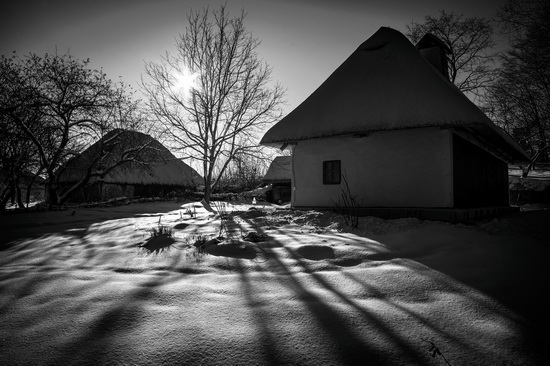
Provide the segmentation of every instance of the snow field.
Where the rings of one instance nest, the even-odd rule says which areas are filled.
[[[497,221],[476,227],[419,221],[414,219],[388,220],[362,218],[358,231],[345,230],[335,214],[261,209],[249,211],[250,205],[229,205],[235,217],[226,222],[235,239],[212,245],[210,254],[195,257],[192,245],[197,235],[217,236],[220,218],[198,206],[195,218],[180,214],[188,207],[159,202],[155,205],[79,212],[72,218],[65,212],[55,212],[23,232],[17,223],[2,224],[8,238],[0,260],[0,364],[128,364],[249,365],[390,364],[394,365],[441,364],[442,360],[430,356],[428,340],[435,343],[452,365],[521,364],[542,364],[542,356],[536,351],[538,331],[547,323],[540,310],[548,305],[538,293],[550,283],[544,267],[548,250],[537,237],[526,236],[524,220]],[[265,233],[268,240],[252,244],[239,239],[240,229]],[[172,229],[172,237],[152,237],[148,230],[157,225],[159,221]],[[516,293],[524,300],[532,297],[540,302],[536,308],[512,299]],[[533,325],[538,318],[540,328]]]

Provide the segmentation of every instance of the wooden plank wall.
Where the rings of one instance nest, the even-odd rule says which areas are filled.
[[[499,159],[488,152],[455,134],[453,136],[453,185],[454,207],[459,208],[496,206],[509,206],[508,180],[508,174],[507,163]]]

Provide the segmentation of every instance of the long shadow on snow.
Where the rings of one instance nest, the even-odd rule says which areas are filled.
[[[480,296],[470,292],[468,288],[476,289],[472,286],[458,281],[452,276],[434,269],[429,266],[411,259],[403,258],[401,265],[414,273],[436,283],[438,288],[448,288],[469,302],[480,308],[489,308],[497,315],[503,319],[507,319],[525,326],[526,325],[510,313],[500,309],[495,308],[483,298],[483,290],[479,294]],[[418,315],[403,307],[390,301],[384,300],[389,306],[394,307],[418,320],[428,328],[439,334],[453,343],[459,345],[465,349],[476,347],[477,340],[473,339],[471,344],[467,344],[451,333],[437,326],[428,319]],[[538,337],[534,339],[527,329],[526,342],[533,343],[528,348],[534,359],[542,359],[538,350],[543,349],[540,343],[545,337]],[[301,263],[306,270],[325,287],[326,282],[317,274],[313,271],[308,270],[307,263],[290,249],[285,247],[284,249],[288,251],[298,263]],[[498,356],[485,349],[481,349],[477,347],[476,351],[480,356],[486,356],[490,359]],[[357,282],[363,285],[365,289],[373,290],[374,289],[365,283],[355,278],[349,273],[342,272],[349,278],[353,278]],[[390,256],[382,260],[396,258],[396,255]],[[369,255],[369,258],[377,258],[380,256],[374,255]],[[294,237],[294,241],[299,242],[299,238]],[[291,239],[294,235],[286,233]],[[346,295],[338,294],[344,299]],[[374,292],[380,294],[380,291],[374,290]],[[382,257],[388,256],[383,253]],[[359,240],[353,240],[357,242],[362,242]],[[487,334],[491,333],[488,329]]]
[[[305,273],[312,276],[320,285],[333,293],[354,311],[359,313],[365,322],[376,325],[376,329],[384,337],[389,337],[396,348],[401,350],[406,354],[402,355],[418,365],[422,363],[423,359],[390,329],[377,319],[375,315],[368,312],[335,288],[330,285],[308,267],[306,263],[291,250],[285,247],[284,243],[271,239],[270,248],[265,248],[269,261],[275,265],[269,269],[275,270],[279,282],[297,295],[297,296],[307,308],[325,334],[329,336],[335,348],[334,349],[342,363],[348,365],[371,364],[375,365],[382,364],[387,364],[388,360],[395,357],[395,353],[384,355],[382,350],[374,345],[370,344],[361,337],[350,323],[320,297],[302,285],[285,264],[271,248],[280,247],[287,251],[302,267]]]
[[[389,359],[396,357],[396,354],[400,353],[399,359],[402,361],[407,359],[414,364],[420,364],[426,361],[419,356],[418,351],[406,343],[404,339],[397,333],[390,328],[373,313],[370,312],[326,281],[320,274],[313,270],[308,266],[307,262],[303,260],[301,256],[289,248],[283,245],[284,250],[288,252],[291,257],[303,268],[305,273],[309,274],[318,284],[335,295],[352,310],[360,314],[363,319],[369,326],[373,325],[380,335],[388,340],[388,342],[395,346],[391,353],[386,355],[376,354],[380,359],[381,364],[387,363]],[[286,234],[295,241],[299,243],[299,238],[294,237],[292,234]],[[357,363],[366,360],[357,359]],[[379,349],[375,352],[381,352]]]
[[[284,364],[281,354],[281,350],[277,350],[277,345],[276,338],[270,333],[272,332],[269,325],[268,315],[262,308],[262,302],[256,298],[252,282],[249,278],[247,269],[242,266],[239,259],[235,259],[235,264],[240,277],[243,291],[247,305],[253,313],[254,319],[258,327],[256,334],[262,350],[263,362],[267,365],[275,366]]]
[[[117,355],[112,354],[111,341],[112,337],[123,336],[125,332],[139,326],[145,315],[142,305],[154,298],[158,287],[175,282],[189,275],[177,270],[181,261],[181,255],[174,256],[169,266],[160,269],[171,272],[165,275],[151,274],[146,281],[141,282],[133,289],[123,294],[121,299],[117,301],[116,306],[106,309],[89,324],[88,331],[71,342],[60,352],[60,356],[48,364],[56,365],[65,364],[93,365],[98,364],[110,364],[117,363]],[[127,276],[133,276],[129,272]]]
[[[47,234],[53,234],[63,232],[69,233],[76,228],[81,228],[86,229],[97,223],[113,220],[143,216],[149,214],[162,214],[176,210],[183,205],[182,203],[168,202],[158,202],[154,203],[138,203],[125,206],[117,206],[101,208],[87,208],[77,209],[73,216],[72,210],[63,211],[41,212],[32,211],[20,213],[6,213],[1,215],[0,231],[2,232],[2,237],[0,237],[0,251],[4,250],[12,246],[14,242],[20,239],[28,239],[37,238]]]
[[[550,278],[545,267],[550,251],[548,236],[548,222],[550,222],[550,210],[524,212],[514,213],[500,217],[495,222],[506,229],[500,235],[507,236],[509,241],[513,239],[516,229],[521,234],[516,238],[517,250],[513,255],[507,256],[494,252],[476,253],[476,257],[472,258],[476,266],[483,266],[487,275],[487,281],[481,282],[478,277],[472,277],[469,271],[453,271],[451,266],[445,266],[446,262],[456,260],[453,256],[453,252],[448,251],[446,260],[434,260],[429,256],[416,254],[403,257],[444,274],[449,278],[473,288],[497,301],[523,318],[514,320],[521,325],[525,344],[529,344],[533,354],[539,354],[546,347],[544,343],[550,322],[550,316],[548,310],[550,302],[546,293]],[[519,285],[515,284],[516,278],[499,277],[500,265],[510,268],[517,268],[518,276],[523,276],[528,270],[536,280],[533,284],[526,275],[525,282]],[[531,245],[530,249],[539,249],[538,257],[534,258],[530,252],[522,252],[527,245]],[[533,243],[523,243],[522,240],[526,236],[533,238]],[[510,317],[510,314],[496,310],[499,316]],[[415,242],[414,236],[415,230],[404,234],[412,235],[411,242]],[[384,240],[386,234],[372,236]],[[511,231],[512,235],[506,232],[507,228]],[[543,356],[536,356],[543,360]],[[465,230],[463,227],[456,230]],[[493,235],[486,233],[480,235]]]
[[[141,306],[143,302],[152,298],[156,288],[187,276],[188,272],[177,270],[181,257],[181,252],[178,256],[174,256],[170,265],[156,270],[169,270],[171,275],[152,275],[135,288],[122,295],[115,305],[106,309],[88,324],[88,331],[67,344],[64,348],[50,353],[53,360],[44,355],[43,364],[64,364],[68,363],[93,364],[102,361],[108,363],[112,361],[112,356],[105,353],[112,337],[116,337],[119,332],[139,325],[143,310]],[[35,293],[41,288],[63,280],[64,276],[73,275],[72,267],[60,267],[52,262],[67,250],[66,240],[60,241],[53,241],[45,247],[40,247],[36,241],[15,243],[40,254],[38,263],[29,265],[25,263],[13,266],[4,258],[3,271],[0,272],[0,290],[13,286],[2,283],[4,279],[9,280],[21,278],[22,284],[14,293],[0,302],[0,313],[9,313],[23,304],[22,299]],[[95,288],[105,285],[109,281],[108,276],[99,281],[91,277],[91,282],[73,289],[76,293],[67,293],[68,289],[60,288],[60,292],[39,294],[40,308],[22,313],[21,321],[37,325],[43,322],[52,322],[52,317],[59,317],[59,324],[66,323],[68,328],[72,316],[87,311],[85,303],[68,300],[78,298],[81,293],[92,294]],[[44,226],[45,232],[51,231],[53,233],[40,235],[56,239],[55,232],[62,237],[78,242],[75,249],[84,248],[87,254],[85,260],[73,267],[77,271],[86,262],[96,257],[95,245],[86,241],[87,234],[94,225],[100,224],[94,231],[108,235],[108,231],[121,229],[116,225],[106,228],[100,227],[102,223],[113,219],[104,220],[91,220],[85,228],[80,221],[76,230],[73,225],[76,222]],[[23,259],[29,254],[13,252],[12,258]],[[14,341],[19,342],[20,335],[12,334]],[[134,217],[133,213],[121,216]],[[67,313],[68,317],[60,313]]]

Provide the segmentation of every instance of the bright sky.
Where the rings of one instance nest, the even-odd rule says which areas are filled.
[[[403,32],[410,21],[422,22],[425,15],[437,15],[440,9],[470,16],[494,17],[497,9],[505,0],[426,0],[422,1],[360,0],[226,0],[231,13],[237,16],[242,8],[248,14],[244,24],[262,43],[258,51],[261,58],[273,67],[273,78],[287,88],[287,112],[293,109],[324,81],[356,48],[382,26],[388,26]],[[225,0],[98,0],[92,1],[70,0],[11,0],[9,4],[4,4],[0,22],[0,54],[9,55],[15,50],[20,56],[32,52],[39,54],[58,52],[63,55],[68,49],[73,56],[83,59],[90,58],[92,67],[103,69],[111,79],[120,78],[137,89],[146,61],[158,61],[165,51],[174,52],[175,37],[185,31],[187,14],[190,9],[199,10],[206,6],[217,9]]]

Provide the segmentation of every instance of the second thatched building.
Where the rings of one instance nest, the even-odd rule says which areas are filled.
[[[192,189],[203,184],[204,180],[194,169],[176,157],[164,146],[160,142],[148,135],[141,132],[117,129],[108,133],[101,139],[66,164],[60,171],[57,184],[66,191],[82,182],[79,188],[70,193],[69,201],[100,201],[122,196],[127,197],[160,197],[165,196],[172,192],[180,192],[186,189]]]

